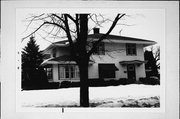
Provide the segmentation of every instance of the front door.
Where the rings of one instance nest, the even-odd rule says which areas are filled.
[[[136,80],[135,66],[134,64],[128,64],[127,67],[127,73],[128,79],[132,81],[133,82],[137,81]]]

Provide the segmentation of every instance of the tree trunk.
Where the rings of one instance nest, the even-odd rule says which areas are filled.
[[[89,63],[88,58],[87,58],[85,59],[79,64],[80,76],[80,106],[83,107],[89,107],[89,89],[88,74],[88,61]]]
[[[86,47],[88,31],[88,14],[80,14],[80,27],[79,42],[78,41],[79,48],[78,46],[79,50],[79,64],[78,62],[80,73],[80,106],[83,107],[89,107],[89,92],[88,87],[89,89],[88,84],[88,70],[89,58],[87,54]]]

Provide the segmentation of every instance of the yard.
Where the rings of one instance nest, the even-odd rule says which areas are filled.
[[[131,84],[129,85],[112,86],[104,87],[90,87],[89,90],[90,107],[160,107],[160,86],[158,85],[151,85],[135,84]],[[63,89],[43,90],[37,90],[21,91],[21,102],[23,107],[79,107],[79,88],[67,88]]]

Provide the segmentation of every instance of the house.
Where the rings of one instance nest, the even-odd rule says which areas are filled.
[[[109,35],[108,37],[101,42],[99,46],[94,53],[90,58],[89,65],[89,79],[102,79],[106,80],[113,79],[118,80],[122,78],[125,78],[130,79],[133,81],[138,81],[140,77],[146,77],[145,70],[145,65],[146,61],[144,59],[144,52],[143,48],[152,45],[156,44],[156,42],[148,40],[141,39],[121,36],[113,35]],[[55,42],[49,46],[44,50],[44,54],[48,55],[42,64],[42,66],[44,66],[46,70],[49,82],[59,82],[66,81],[79,82],[79,71],[78,66],[77,66],[75,61],[70,57],[68,47],[68,42],[69,41],[65,40],[63,41]],[[88,41],[94,41],[96,40],[104,34],[100,33],[98,28],[94,28],[94,33],[89,35],[88,36]]]

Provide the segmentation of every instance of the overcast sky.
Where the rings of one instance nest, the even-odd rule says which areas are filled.
[[[125,24],[127,25],[119,25],[115,27],[111,34],[116,35],[120,35],[119,32],[122,29],[121,35],[123,36],[132,37],[150,40],[156,41],[158,44],[159,46],[163,41],[164,43],[165,35],[165,11],[162,9],[122,9],[124,10],[119,9],[119,12],[118,11],[114,12],[114,10],[104,10],[106,11],[101,10],[101,12],[96,12],[98,13],[105,14],[106,17],[113,19],[116,15],[118,13],[125,13],[129,16],[121,20],[120,23]],[[21,22],[30,15],[29,14],[37,13],[37,9],[20,9],[16,11],[16,16],[17,34],[17,38],[20,39],[26,36],[33,29],[29,29],[25,32],[24,32],[26,28],[27,24],[27,22]],[[47,47],[50,43],[41,38],[40,36],[36,34],[35,36],[37,40],[37,42],[40,46],[41,51],[42,50]],[[100,28],[100,32],[103,33],[107,32],[108,29],[111,24],[110,22],[106,24],[105,25],[104,23],[102,28]],[[44,13],[48,13],[48,11],[52,11],[53,10],[39,9],[38,8],[38,13],[40,14],[46,12]],[[29,39],[27,39],[21,44],[25,45]],[[53,12],[55,11],[59,13],[58,11],[54,10]]]

